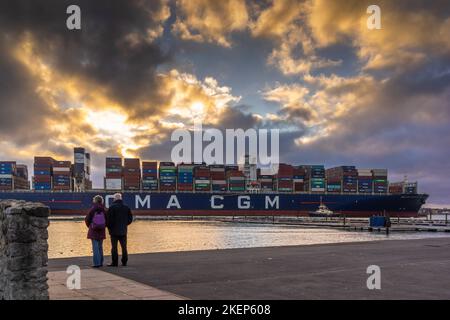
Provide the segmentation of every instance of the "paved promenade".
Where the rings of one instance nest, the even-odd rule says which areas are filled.
[[[69,290],[66,284],[68,275],[65,271],[51,271],[48,275],[49,294],[51,300],[183,300],[183,297],[160,290],[134,281],[96,269],[83,269],[81,271],[81,290]]]
[[[381,241],[371,242],[300,246],[236,249],[164,253],[140,254],[130,256],[129,266],[125,268],[104,268],[98,271],[104,278],[94,277],[101,282],[116,281],[108,275],[120,277],[113,287],[122,292],[120,281],[130,281],[145,286],[150,290],[161,290],[162,295],[153,295],[154,299],[158,296],[193,299],[396,299],[450,299],[450,237],[421,240]],[[50,260],[49,271],[60,271],[72,264],[77,264],[84,268],[90,265],[89,257]],[[378,265],[381,269],[381,290],[368,290],[366,284],[368,276],[366,270],[369,265]],[[106,298],[113,298],[112,292]],[[142,298],[152,299],[151,295]]]

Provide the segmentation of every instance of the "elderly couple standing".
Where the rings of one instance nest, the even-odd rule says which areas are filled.
[[[103,197],[98,195],[93,198],[93,205],[85,218],[85,222],[88,228],[89,228],[87,238],[92,240],[93,260],[93,267],[96,268],[102,267],[104,259],[103,252],[103,241],[106,237],[105,230],[108,228],[111,240],[111,247],[112,263],[107,266],[118,267],[118,244],[119,242],[122,250],[122,257],[121,261],[123,266],[126,266],[128,261],[127,244],[127,237],[128,225],[132,224],[133,218],[132,213],[129,207],[124,204],[120,193],[114,194],[114,203],[106,210]]]

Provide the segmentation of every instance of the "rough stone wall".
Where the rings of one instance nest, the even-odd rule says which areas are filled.
[[[22,201],[10,200],[0,201],[0,300],[44,300],[49,298],[48,292],[47,277],[48,247],[47,241],[48,237],[48,232],[47,228],[49,224],[48,217],[50,212],[49,208],[41,204]]]

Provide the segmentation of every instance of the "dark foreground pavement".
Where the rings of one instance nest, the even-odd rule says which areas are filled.
[[[163,253],[139,254],[130,256],[130,265],[125,268],[103,268],[102,270],[192,299],[450,299],[450,237],[421,240],[384,241],[319,245],[259,248]],[[50,260],[49,270],[61,270],[72,264],[83,266],[90,266],[91,258],[75,258]],[[368,290],[366,284],[368,276],[366,270],[369,265],[378,265],[381,269],[381,290]]]

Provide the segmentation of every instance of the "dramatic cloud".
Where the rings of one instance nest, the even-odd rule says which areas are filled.
[[[259,12],[257,19],[252,25],[252,34],[255,36],[262,36],[276,38],[280,38],[290,31],[293,23],[304,21],[306,8],[304,1],[292,0],[274,0],[268,7],[261,12]]]
[[[450,51],[450,17],[449,19],[450,9],[447,1],[436,1],[431,4],[425,1],[377,1],[381,9],[382,19],[382,30],[369,30],[366,25],[367,17],[366,8],[373,3],[367,0],[337,1],[313,0],[309,6],[308,23],[311,29],[313,37],[318,46],[323,47],[349,40],[358,51],[359,57],[364,60],[366,69],[394,68],[403,68],[425,62],[430,53],[448,55]]]
[[[279,68],[282,73],[286,75],[308,74],[313,70],[323,68],[332,67],[340,65],[342,61],[322,58],[316,54],[316,45],[311,33],[308,23],[308,17],[310,2],[293,0],[274,0],[271,5],[262,11],[255,22],[251,26],[253,36],[258,37],[265,37],[271,39],[276,45],[268,59],[268,63]]]
[[[231,41],[228,34],[237,31],[241,31],[247,28],[248,16],[247,8],[245,2],[240,0],[215,1],[203,0],[177,0],[177,20],[173,27],[173,31],[177,34],[184,40],[191,40],[199,42],[207,42],[214,43],[226,47],[231,47]]]
[[[46,152],[58,157],[69,157],[74,146],[82,145],[96,152],[108,154],[134,155],[140,149],[167,138],[167,134],[160,132],[171,127],[171,118],[176,114],[182,124],[189,121],[190,109],[209,115],[216,121],[228,104],[238,102],[240,97],[232,97],[230,88],[219,86],[215,78],[209,77],[203,81],[197,80],[195,76],[173,70],[167,73],[156,72],[158,66],[170,61],[170,57],[163,53],[156,41],[162,34],[162,24],[170,15],[169,5],[166,0],[156,1],[69,1],[80,6],[82,13],[82,31],[68,31],[65,23],[68,1],[54,1],[43,6],[35,1],[7,1],[0,4],[1,49],[0,102],[1,125],[0,132],[5,147],[2,152],[3,156],[15,157],[20,147],[27,150],[23,158]]]
[[[347,117],[351,111],[358,107],[363,107],[371,102],[372,97],[371,94],[377,90],[375,80],[368,76],[362,76],[350,78],[341,77],[334,75],[328,77],[322,76],[317,77],[309,76],[305,77],[305,84],[279,85],[263,92],[263,96],[266,101],[278,103],[281,107],[278,116],[282,119],[298,125],[305,125],[309,127],[312,135],[308,137],[302,137],[300,141],[310,141],[320,136],[327,136],[334,130],[338,129],[334,124],[335,119]]]

